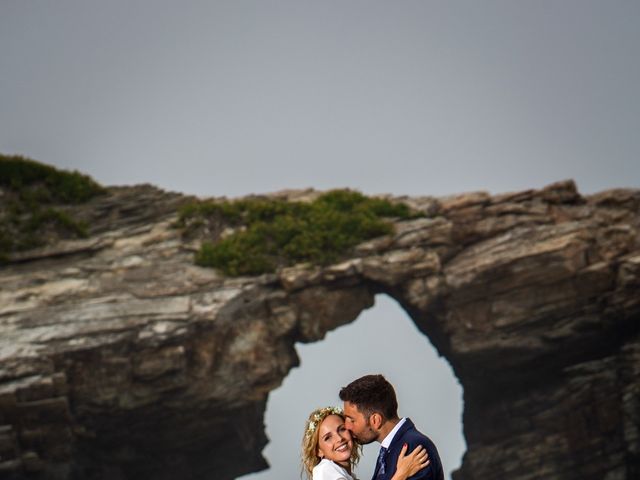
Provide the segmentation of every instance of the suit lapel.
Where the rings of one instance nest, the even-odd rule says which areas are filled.
[[[408,418],[406,418],[404,423],[396,433],[394,437],[389,446],[389,451],[393,450],[395,452],[397,446],[406,432],[411,429],[415,428],[413,422]],[[397,448],[398,452],[400,451],[400,448]]]
[[[395,457],[397,460],[397,455],[395,455],[396,446],[406,432],[414,427],[413,422],[408,418],[406,418],[404,423],[396,433],[387,450],[386,455],[387,459]],[[373,475],[372,480],[375,480],[378,473],[379,468],[379,464],[376,459],[376,464]],[[387,473],[392,467],[395,473],[395,464],[392,466],[390,466],[387,461],[387,469],[384,475],[388,478],[390,478]],[[398,452],[402,449],[401,448],[397,448]]]

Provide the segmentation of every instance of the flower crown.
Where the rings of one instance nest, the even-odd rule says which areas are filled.
[[[311,417],[308,421],[308,423],[305,434],[306,437],[310,437],[315,431],[319,424],[325,418],[330,415],[343,415],[343,410],[339,407],[325,407],[317,410]]]

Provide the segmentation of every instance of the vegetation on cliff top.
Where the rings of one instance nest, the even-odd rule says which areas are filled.
[[[6,261],[10,254],[44,245],[50,241],[61,238],[78,238],[87,236],[87,226],[64,210],[64,206],[80,204],[104,192],[103,188],[89,177],[80,173],[64,171],[20,156],[0,155],[0,262]]]
[[[336,261],[356,245],[366,240],[391,233],[394,226],[384,218],[412,218],[421,215],[411,211],[407,205],[383,199],[367,197],[358,192],[346,190],[336,190],[325,193],[312,202],[291,202],[279,199],[257,198],[234,201],[208,201],[192,203],[181,208],[178,225],[184,229],[185,235],[202,234],[212,239],[203,242],[195,257],[198,265],[217,268],[229,276],[252,275],[275,271],[279,267],[286,266],[301,262],[325,265]]]
[[[358,192],[346,190],[335,190],[323,194],[311,202],[292,202],[281,199],[260,197],[248,198],[235,201],[196,201],[183,206],[180,211],[178,224],[186,237],[197,236],[205,239],[196,255],[196,264],[217,268],[229,276],[261,274],[301,262],[324,265],[337,261],[358,244],[369,239],[391,233],[394,229],[388,218],[412,218],[421,215],[411,211],[407,205],[379,198],[369,198]],[[76,217],[79,212],[75,207],[106,191],[89,177],[80,173],[64,171],[20,156],[0,155],[0,263],[7,261],[12,254],[51,243],[61,239],[87,237],[88,226]]]

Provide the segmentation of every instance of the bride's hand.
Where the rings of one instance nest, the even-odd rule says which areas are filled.
[[[408,446],[405,442],[403,446],[397,461],[396,472],[399,476],[394,475],[393,480],[403,480],[408,478],[429,465],[430,461],[426,450],[423,446],[419,445],[409,454],[407,455]]]

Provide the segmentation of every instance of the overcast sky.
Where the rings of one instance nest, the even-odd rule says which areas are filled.
[[[80,169],[105,185],[151,183],[166,189],[204,196],[235,196],[294,188],[350,187],[369,193],[440,195],[479,190],[499,192],[541,187],[555,181],[573,177],[584,194],[615,187],[640,186],[640,2],[636,0],[424,1],[282,1],[0,0],[0,153],[20,154],[66,169]],[[461,393],[454,379],[439,376],[449,368],[437,360],[425,337],[416,337],[413,325],[393,302],[384,298],[353,325],[339,329],[320,344],[299,347],[303,363],[271,397],[266,419],[272,441],[265,452],[274,468],[251,479],[297,478],[300,431],[309,410],[327,403],[338,403],[336,391],[354,377],[370,371],[386,372],[400,392],[401,413],[409,415],[438,444],[448,472],[457,466],[464,447],[460,434]],[[364,347],[386,337],[390,331],[398,335],[387,352]],[[348,347],[358,337],[357,355]],[[406,351],[416,354],[407,362]],[[365,457],[363,467],[375,460]]]

